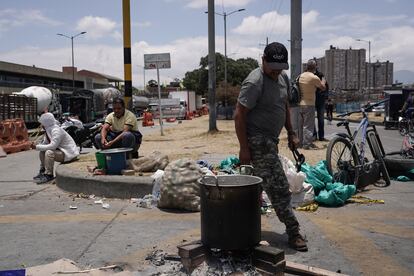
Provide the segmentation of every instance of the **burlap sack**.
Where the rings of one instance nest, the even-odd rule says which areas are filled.
[[[202,175],[199,165],[194,161],[190,159],[179,159],[169,164],[165,169],[165,171],[161,185],[160,194],[160,198],[158,203],[158,207],[163,208],[180,209],[190,211],[200,211],[200,196],[199,198],[200,188],[197,181]]]
[[[154,151],[148,156],[135,159],[128,160],[128,167],[131,169],[135,170],[135,172],[155,172],[158,170],[164,170],[167,165],[168,165],[169,161],[168,156],[157,151]]]

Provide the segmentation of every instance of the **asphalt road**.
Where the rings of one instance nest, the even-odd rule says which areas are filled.
[[[78,198],[59,189],[54,185],[36,185],[31,181],[38,168],[37,154],[34,150],[10,155],[0,160],[0,270],[18,268],[48,263],[61,258],[69,258],[84,266],[100,266],[116,263],[127,264],[131,269],[143,271],[137,275],[149,275],[148,267],[143,265],[145,256],[154,249],[160,249],[172,253],[177,253],[176,246],[184,240],[189,241],[199,239],[200,233],[199,213],[181,213],[139,208],[128,200],[103,200],[111,205],[109,209],[103,209],[100,205],[94,204],[94,199]],[[370,187],[363,195],[373,198],[385,200],[385,204],[358,205],[351,204],[338,208],[321,208],[315,213],[296,212],[303,232],[309,241],[309,252],[299,253],[287,248],[283,225],[277,219],[274,214],[262,217],[262,238],[272,245],[285,249],[287,260],[324,268],[334,271],[340,270],[351,275],[410,275],[414,269],[412,258],[412,250],[414,246],[414,202],[412,198],[414,191],[414,182],[405,183],[392,181],[391,187],[383,189]],[[386,148],[390,150],[398,149],[401,137],[396,131],[379,129]],[[327,136],[338,130],[335,126],[327,126]],[[157,127],[145,131],[160,131]],[[70,209],[70,205],[78,207],[74,210]]]

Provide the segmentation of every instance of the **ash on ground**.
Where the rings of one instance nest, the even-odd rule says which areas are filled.
[[[192,273],[188,274],[181,263],[179,255],[170,255],[161,250],[156,250],[147,255],[146,259],[152,265],[144,271],[145,275],[160,276],[174,275],[181,276],[189,275],[194,276],[223,276],[227,275],[250,276],[262,275],[251,264],[251,257],[247,254],[243,256],[230,254],[226,252],[218,251],[220,252],[211,252],[207,260],[194,269]]]

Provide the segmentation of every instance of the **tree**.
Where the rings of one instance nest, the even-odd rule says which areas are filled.
[[[258,67],[258,63],[255,59],[249,58],[243,58],[235,60],[227,57],[227,74],[228,88],[240,86],[242,82],[252,70]],[[186,72],[183,83],[186,88],[204,96],[207,94],[208,88],[208,55],[201,58],[199,64],[200,68],[190,71]],[[216,80],[217,84],[221,84],[224,80],[224,57],[221,53],[216,53]]]

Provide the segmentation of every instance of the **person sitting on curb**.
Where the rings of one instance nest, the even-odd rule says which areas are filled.
[[[52,113],[44,113],[39,117],[39,122],[45,130],[44,141],[40,144],[36,145],[32,142],[31,148],[40,151],[39,156],[41,164],[39,174],[33,178],[36,184],[41,184],[46,183],[54,179],[54,162],[71,162],[79,156],[79,151],[72,137],[58,125]]]
[[[95,135],[95,141],[99,149],[121,148],[132,148],[131,155],[132,158],[138,158],[138,152],[142,139],[142,135],[138,129],[138,124],[136,116],[130,111],[126,109],[124,101],[120,98],[115,98],[113,101],[113,112],[109,114],[106,118],[100,134]]]

